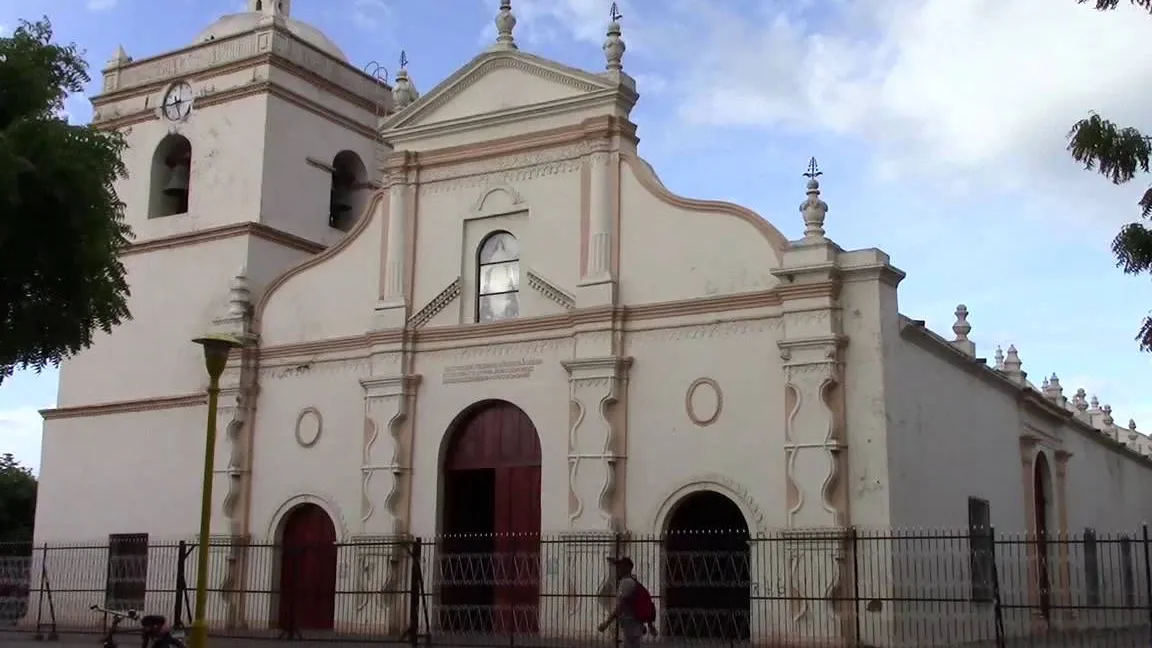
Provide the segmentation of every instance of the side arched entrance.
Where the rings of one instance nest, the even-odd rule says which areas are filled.
[[[1050,471],[1046,455],[1042,452],[1036,455],[1033,475],[1034,521],[1036,544],[1037,585],[1041,617],[1048,621],[1051,614],[1051,582],[1049,537],[1051,532],[1050,526],[1051,522],[1052,486]]]
[[[329,630],[334,628],[337,564],[337,540],[335,526],[325,510],[318,505],[307,503],[293,508],[285,517],[282,525],[279,579],[279,596],[278,615],[280,627],[285,631],[308,630]]]
[[[686,496],[675,505],[666,524],[663,569],[663,633],[670,637],[732,641],[747,641],[750,637],[750,538],[748,525],[738,505],[726,496],[714,491],[699,491]]]
[[[441,567],[440,571],[441,627],[454,632],[486,632],[534,634],[538,631],[538,610],[540,591],[540,513],[541,455],[539,438],[532,422],[522,410],[506,401],[486,401],[469,408],[457,418],[449,432],[443,466]]]

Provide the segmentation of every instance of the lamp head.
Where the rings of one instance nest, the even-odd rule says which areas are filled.
[[[244,343],[234,336],[223,334],[213,334],[191,340],[204,348],[205,365],[211,381],[217,381],[225,368],[231,349],[244,347]]]

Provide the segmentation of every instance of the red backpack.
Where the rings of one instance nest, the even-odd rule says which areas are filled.
[[[631,603],[632,613],[637,622],[646,624],[655,622],[656,618],[656,611],[653,599],[648,589],[637,579],[633,576],[635,587],[633,591]]]

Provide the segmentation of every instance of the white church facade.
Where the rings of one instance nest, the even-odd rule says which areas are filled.
[[[137,239],[122,257],[130,276],[132,319],[62,366],[58,407],[46,411],[36,544],[105,543],[128,536],[159,544],[192,539],[197,531],[206,410],[201,349],[189,341],[208,332],[231,333],[249,344],[233,356],[223,377],[213,504],[213,587],[264,592],[243,597],[219,595],[217,624],[276,625],[283,568],[252,558],[243,545],[318,542],[341,547],[306,572],[330,574],[320,591],[353,591],[364,576],[395,581],[401,540],[459,535],[573,539],[593,558],[619,551],[621,539],[711,527],[778,539],[782,558],[750,557],[754,587],[786,593],[749,611],[742,639],[761,643],[796,635],[843,643],[861,630],[872,645],[889,645],[916,613],[911,604],[834,601],[860,578],[846,547],[850,535],[910,527],[1049,535],[1136,531],[1152,515],[1150,441],[1081,390],[1068,398],[1055,375],[1038,388],[1028,380],[1015,346],[988,364],[974,348],[965,307],[946,338],[898,311],[900,271],[880,249],[842,250],[813,163],[805,186],[777,201],[784,218],[803,220],[803,237],[790,241],[766,218],[738,205],[685,198],[668,191],[638,152],[638,126],[628,119],[640,93],[623,66],[625,48],[617,20],[607,30],[604,71],[586,72],[518,49],[509,1],[499,10],[497,42],[423,96],[402,67],[390,84],[358,69],[320,32],[290,17],[289,2],[250,0],[249,12],[223,17],[186,49],[139,61],[118,50],[93,101],[95,124],[126,133],[129,176],[118,188]],[[593,627],[603,611],[600,600],[559,601],[542,591],[595,592],[610,575],[601,563],[532,544],[534,583],[508,595],[533,611],[531,633],[565,634],[546,608],[563,604]],[[1060,605],[1084,597],[1084,556],[1041,542],[1003,583],[1043,610],[1042,618],[1018,620],[1014,633],[1061,624]],[[378,623],[402,630],[403,604],[387,602],[321,611],[310,627],[340,631]],[[895,550],[863,586],[881,601],[913,588]],[[57,614],[83,618],[91,601],[60,595]],[[153,559],[147,584],[170,582],[172,562]],[[963,556],[956,588],[968,593],[977,563]],[[107,577],[70,568],[52,587]],[[662,590],[659,564],[638,565],[657,596]],[[682,520],[692,507],[710,509],[712,522]],[[147,603],[168,609],[167,599],[148,593]]]

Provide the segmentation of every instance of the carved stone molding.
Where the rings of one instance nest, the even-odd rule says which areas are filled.
[[[408,416],[420,378],[417,374],[360,379],[365,395],[365,437],[362,454],[361,477],[361,528],[365,533],[371,530],[393,535],[406,532],[407,514],[399,504],[409,495],[410,468],[407,455],[411,444]]]
[[[582,159],[588,150],[588,144],[584,141],[570,145],[503,156],[492,159],[433,167],[420,171],[420,195],[433,194],[464,188],[480,188],[493,185],[511,185],[538,178],[578,172],[582,169]]]
[[[844,423],[843,396],[840,386],[841,365],[838,352],[845,342],[842,337],[833,334],[814,337],[780,340],[778,344],[784,364],[785,390],[785,415],[784,426],[788,509],[787,514],[788,527],[834,527],[847,525],[847,507],[845,499],[846,449],[843,427]]]
[[[664,533],[668,515],[683,498],[692,493],[702,491],[714,491],[731,498],[746,515],[750,534],[763,536],[769,532],[765,513],[745,486],[738,481],[720,473],[703,473],[691,477],[665,495],[658,503],[658,508],[650,515],[652,533]]]
[[[551,301],[562,307],[566,310],[572,310],[575,306],[575,297],[533,271],[530,270],[526,273],[529,286]]]
[[[504,195],[509,205],[513,208],[524,204],[524,200],[521,194],[512,186],[504,183],[499,183],[484,187],[481,193],[473,204],[471,212],[475,215],[487,214],[494,211],[492,207],[489,203],[490,199],[498,195]]]
[[[606,530],[618,531],[623,529],[623,491],[619,480],[621,464],[625,459],[625,423],[627,376],[632,363],[631,357],[605,357],[569,360],[562,363],[570,378],[570,425],[568,438],[569,488],[569,529],[584,531]]]
[[[323,420],[319,411],[313,407],[308,407],[301,410],[296,420],[295,427],[295,439],[299,446],[303,448],[312,448],[319,440],[323,431]]]
[[[408,324],[410,328],[421,328],[442,311],[460,295],[462,290],[462,279],[458,277],[426,305],[409,319]]]
[[[718,383],[713,378],[702,377],[693,381],[688,388],[685,395],[685,407],[688,418],[699,427],[707,427],[712,425],[719,419],[723,406],[723,393]],[[696,396],[701,390],[711,393],[715,403],[710,410],[700,411],[694,402]]]
[[[541,65],[528,62],[516,57],[497,55],[471,69],[466,68],[447,80],[450,84],[442,92],[426,95],[426,100],[418,103],[412,107],[400,118],[386,126],[392,128],[403,128],[418,123],[423,116],[431,114],[438,108],[446,104],[477,82],[492,70],[503,69],[516,69],[545,80],[571,87],[582,92],[594,92],[606,88]]]

